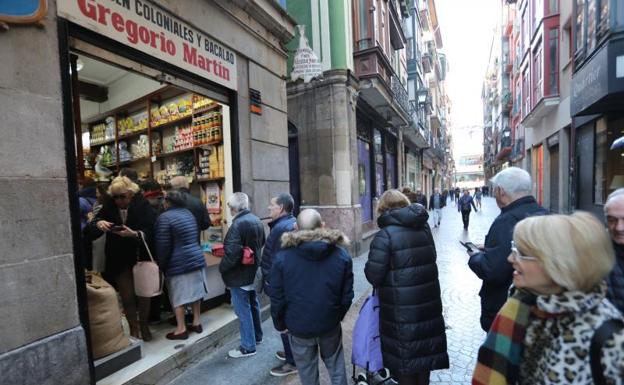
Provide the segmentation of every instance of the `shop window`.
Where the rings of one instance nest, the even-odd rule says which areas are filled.
[[[380,197],[385,190],[385,185],[384,181],[385,177],[384,172],[384,166],[383,143],[382,136],[381,132],[376,128],[373,135],[374,147],[375,173],[375,180],[376,184],[375,195],[376,197]]]
[[[559,32],[557,28],[551,29],[548,34],[549,42],[549,95],[555,95],[559,93],[558,87],[559,79]]]
[[[616,150],[607,150],[607,162],[605,163],[606,187],[606,195],[610,194],[616,189],[624,187],[624,158],[622,149],[618,149]],[[621,137],[624,130],[624,118],[620,118],[620,119],[608,122],[606,147],[608,147],[617,139]]]
[[[596,122],[595,135],[595,146],[594,151],[595,155],[594,168],[594,204],[603,204],[606,198],[607,184],[606,172],[607,170],[607,153],[608,149],[607,142],[607,135],[606,118],[601,118]]]

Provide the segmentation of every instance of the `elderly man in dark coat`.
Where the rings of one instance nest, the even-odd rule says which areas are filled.
[[[624,188],[620,188],[609,195],[604,208],[607,225],[614,246],[616,257],[615,265],[611,273],[607,279],[608,289],[607,297],[624,315]]]
[[[487,332],[499,310],[506,301],[513,278],[513,268],[507,259],[511,251],[511,243],[515,225],[521,220],[529,216],[548,214],[547,210],[540,206],[531,194],[532,185],[530,176],[525,170],[515,167],[510,167],[498,173],[491,181],[494,186],[493,193],[496,199],[497,205],[501,208],[501,212],[492,224],[485,239],[485,245],[469,252],[469,267],[483,282],[482,287],[479,293],[481,300],[481,314],[480,321],[482,329]]]
[[[264,227],[259,218],[249,211],[249,198],[245,193],[237,192],[230,197],[227,202],[231,214],[234,218],[224,240],[225,255],[218,266],[225,284],[230,290],[232,303],[235,312],[240,321],[241,344],[239,348],[229,351],[228,355],[232,358],[238,358],[256,355],[256,344],[262,341],[262,332],[260,314],[260,307],[254,285],[254,281],[259,264],[259,256],[265,241]],[[250,248],[254,255],[254,260],[252,264],[243,264],[243,254],[245,246]]]

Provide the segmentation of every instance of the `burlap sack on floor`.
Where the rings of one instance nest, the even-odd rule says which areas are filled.
[[[123,333],[121,318],[121,314],[115,289],[98,274],[91,272],[86,272],[86,281],[89,318],[93,356],[97,359],[116,352],[130,345],[129,338]]]

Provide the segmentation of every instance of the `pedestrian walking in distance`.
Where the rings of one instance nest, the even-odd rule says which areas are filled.
[[[472,196],[470,196],[468,189],[463,189],[463,195],[459,199],[457,204],[458,212],[461,212],[464,230],[468,230],[470,213],[471,213],[471,207],[474,208],[475,212],[479,212],[476,207]]]
[[[478,209],[481,210],[482,208],[482,194],[483,196],[481,189],[477,187],[476,189],[475,187],[475,196],[476,206],[478,206]]]
[[[272,285],[270,277],[271,268],[276,254],[282,249],[281,244],[281,238],[283,234],[295,230],[296,226],[296,219],[292,214],[294,206],[294,199],[289,193],[281,193],[271,199],[268,209],[271,220],[269,224],[270,232],[267,238],[263,251],[261,263],[261,269],[263,280],[263,288],[265,293],[270,296],[271,289]],[[285,376],[297,372],[296,365],[292,353],[288,337],[288,333],[280,333],[284,350],[276,353],[277,358],[286,362],[276,367],[271,369],[270,374],[274,376]]]
[[[224,247],[225,255],[218,266],[225,284],[230,290],[232,303],[235,313],[241,322],[239,327],[241,338],[240,348],[228,351],[229,357],[236,358],[251,356],[256,354],[256,344],[262,341],[263,335],[261,325],[259,303],[255,289],[254,282],[259,263],[258,258],[265,241],[264,227],[259,218],[251,213],[249,209],[249,198],[245,193],[237,192],[228,198],[227,204],[231,214],[234,218],[224,240]],[[248,265],[242,264],[243,250],[246,246],[253,251],[253,264]]]
[[[378,290],[380,305],[380,325],[381,345],[384,365],[398,381],[400,385],[428,384],[430,371],[449,367],[449,362],[437,265],[435,244],[428,223],[428,213],[421,205],[410,205],[407,198],[397,190],[388,190],[381,196],[377,210],[379,215],[377,222],[380,229],[372,242],[365,270],[366,279]]]
[[[624,341],[623,316],[612,303],[607,300],[604,279],[612,269],[614,261],[613,248],[604,227],[592,214],[577,212],[571,215],[549,215],[526,218],[515,226],[508,262],[514,269],[513,280],[515,291],[499,311],[478,354],[478,361],[472,381],[474,385],[505,384],[531,385],[538,384],[624,384]],[[608,331],[602,326],[613,323],[621,326]],[[594,380],[600,375],[604,376],[604,382]],[[592,341],[596,336],[601,343]]]
[[[429,202],[429,209],[433,214],[433,219],[434,227],[440,226],[442,215],[442,208],[444,208],[446,204],[445,196],[441,195],[437,187],[434,192],[430,197]]]
[[[532,186],[530,175],[525,170],[515,167],[510,167],[496,174],[491,181],[494,187],[492,191],[501,212],[492,224],[485,239],[485,245],[469,253],[469,267],[483,282],[479,295],[481,299],[481,315],[480,322],[483,330],[488,331],[495,316],[507,299],[507,294],[512,282],[513,270],[507,259],[511,251],[510,247],[514,226],[521,220],[529,216],[547,214],[547,210],[537,204],[536,200],[530,195]]]
[[[614,267],[607,279],[608,287],[608,299],[624,314],[624,188],[620,188],[609,195],[604,208],[607,226],[612,240],[616,258]]]
[[[174,331],[166,335],[166,339],[177,340],[184,340],[188,338],[189,330],[200,334],[203,330],[200,321],[200,306],[202,298],[207,295],[207,287],[205,279],[205,261],[202,249],[197,241],[198,229],[195,218],[191,212],[185,208],[186,203],[183,192],[170,190],[165,193],[164,205],[165,211],[158,218],[155,228],[155,248],[159,266],[166,276],[170,302],[174,310],[177,326]],[[193,317],[191,325],[186,326],[184,305],[191,304]]]
[[[282,249],[274,258],[270,279],[271,312],[275,328],[282,332],[288,332],[293,355],[302,385],[319,385],[318,359],[319,353],[329,373],[331,385],[347,385],[347,377],[343,351],[341,322],[348,310],[354,297],[353,286],[352,260],[345,248],[349,241],[341,231],[324,229],[320,214],[314,210],[308,209],[302,211],[297,218],[298,231],[287,233],[282,236]]]

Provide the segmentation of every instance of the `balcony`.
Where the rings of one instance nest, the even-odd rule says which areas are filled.
[[[360,97],[367,103],[374,108],[392,125],[406,125],[409,121],[409,107],[407,101],[407,92],[398,80],[392,80],[395,75],[390,62],[380,47],[376,45],[365,49],[359,50],[354,53],[355,74],[360,80]]]
[[[391,76],[391,89],[393,94],[394,100],[401,108],[403,108],[404,112],[409,113],[409,97],[407,91],[396,75]]]
[[[503,112],[507,113],[511,111],[513,106],[513,101],[512,97],[511,92],[508,91],[503,94],[501,101]]]

